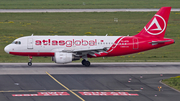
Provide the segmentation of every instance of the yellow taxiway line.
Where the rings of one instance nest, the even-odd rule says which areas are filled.
[[[61,83],[50,74],[47,72],[45,73],[47,74],[55,81],[63,87],[68,91],[70,92],[83,101],[86,101],[84,99],[71,90]]]

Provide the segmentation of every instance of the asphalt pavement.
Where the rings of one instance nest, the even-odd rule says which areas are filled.
[[[180,93],[158,82],[163,79],[179,75],[177,74],[166,74],[162,75],[154,74],[153,75],[149,74],[132,74],[134,75],[128,74],[117,74],[95,75],[87,75],[83,74],[75,75],[58,75],[60,74],[53,75],[49,74],[40,75],[0,75],[0,101],[179,101],[180,97]],[[159,92],[158,87],[162,87]]]
[[[92,62],[90,67],[86,67],[81,64],[82,63],[72,63],[64,64],[46,63],[33,63],[33,65],[32,66],[28,66],[27,63],[0,63],[0,74],[5,75],[10,74],[8,75],[17,74],[46,74],[46,71],[52,74],[162,74],[179,74],[180,72],[180,62],[128,62],[110,63],[94,63]]]
[[[27,63],[0,63],[0,101],[179,101],[180,97],[179,91],[177,91],[159,82],[164,79],[180,75],[179,71],[180,69],[180,62],[165,62],[167,63],[159,62],[147,62],[142,63],[134,62],[128,62],[126,63],[92,63],[91,67],[85,67],[78,63],[63,64],[45,63],[35,63],[31,66],[27,66]]]

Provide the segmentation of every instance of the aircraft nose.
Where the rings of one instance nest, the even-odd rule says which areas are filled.
[[[10,49],[9,46],[9,45],[5,47],[4,50],[5,52],[9,54]]]

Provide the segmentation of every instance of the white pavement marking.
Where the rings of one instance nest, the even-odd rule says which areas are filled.
[[[78,92],[82,95],[87,96],[139,96],[139,94],[131,94],[127,92]]]
[[[33,63],[33,66],[29,67],[26,63],[0,63],[0,73],[1,75],[14,74],[46,74],[46,71],[50,72],[52,74],[179,74],[180,72],[180,62],[125,62],[123,63],[92,63],[91,67],[85,67],[83,66],[79,63],[59,64],[51,63]]]
[[[40,13],[45,12],[43,13],[50,12],[148,12],[157,11],[160,9],[0,9],[0,13]],[[180,11],[180,8],[176,8],[178,9],[171,9],[171,11]]]
[[[71,95],[69,93],[65,92],[37,92],[37,94],[13,94],[11,95],[15,97],[24,96],[60,96]]]

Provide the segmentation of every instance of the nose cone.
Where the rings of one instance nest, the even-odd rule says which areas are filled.
[[[9,46],[9,45],[5,47],[4,50],[5,52],[9,54],[10,49]]]

